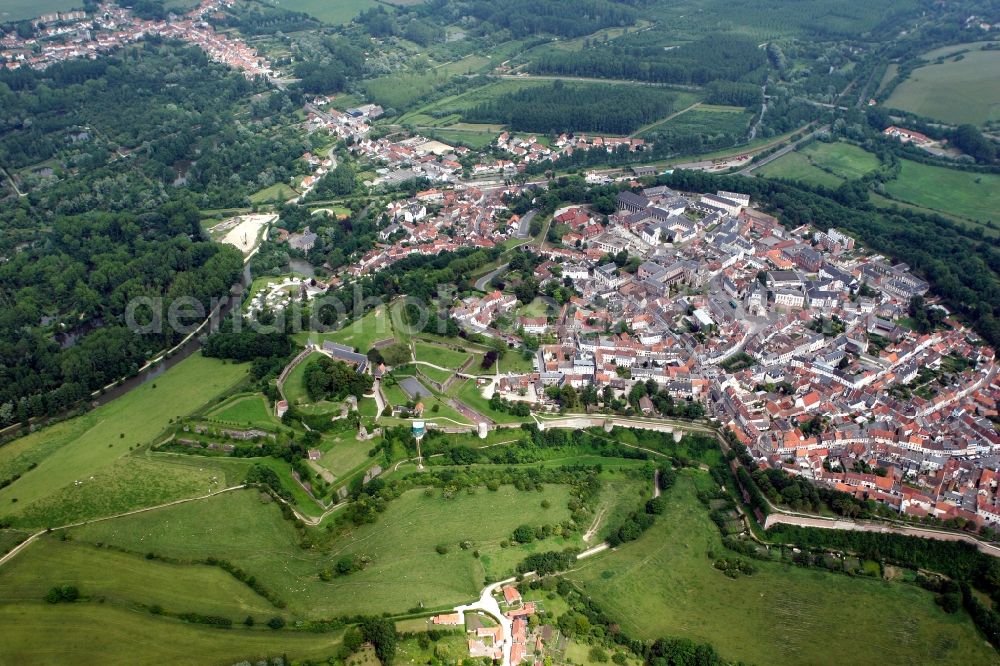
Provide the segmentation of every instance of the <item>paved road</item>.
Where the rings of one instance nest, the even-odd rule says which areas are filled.
[[[455,611],[459,613],[462,623],[464,623],[464,614],[469,611],[486,613],[495,619],[503,629],[503,637],[501,645],[503,658],[502,662],[503,666],[511,666],[510,657],[512,645],[512,621],[501,612],[499,605],[493,595],[497,591],[504,585],[515,581],[516,579],[511,578],[488,585],[482,590],[479,600],[471,604],[456,607]]]
[[[519,226],[516,236],[522,239],[527,239],[530,235],[530,224],[532,220],[538,212],[536,209],[531,209],[520,219]]]
[[[477,280],[474,285],[475,289],[483,292],[487,291],[487,286],[492,279],[509,268],[509,263],[505,263],[494,270]]]
[[[924,538],[948,541],[960,541],[974,544],[983,553],[996,557],[1000,557],[1000,547],[989,544],[964,534],[918,527],[899,526],[882,523],[875,523],[838,519],[793,515],[773,511],[766,517],[764,525],[765,529],[777,524],[787,524],[805,527],[883,533],[891,533]]]

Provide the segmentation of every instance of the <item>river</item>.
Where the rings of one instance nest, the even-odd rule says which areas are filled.
[[[91,402],[96,405],[102,405],[124,395],[135,388],[161,375],[169,369],[187,358],[201,348],[201,335],[195,335],[180,346],[176,348],[171,355],[165,357],[157,363],[133,376],[126,378],[114,386],[105,390]],[[231,312],[234,307],[238,307],[242,302],[244,291],[251,285],[252,279],[249,264],[245,264],[240,282],[234,284],[230,291],[230,296],[223,304],[216,316],[220,322]]]

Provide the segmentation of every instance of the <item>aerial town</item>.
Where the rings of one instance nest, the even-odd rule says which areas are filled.
[[[209,57],[243,72],[248,77],[272,75],[271,67],[267,61],[239,39],[233,39],[217,33],[204,18],[231,4],[234,0],[203,0],[199,6],[182,15],[172,15],[168,21],[143,20],[133,15],[130,9],[111,2],[104,3],[89,17],[83,10],[43,15],[36,20],[38,31],[33,37],[21,37],[15,31],[0,38],[0,66],[12,70],[23,66],[42,69],[59,62],[80,58],[95,59],[99,54],[107,53],[124,45],[152,35],[182,40],[203,49]]]
[[[494,323],[520,306],[514,294],[495,291],[457,301],[450,314],[468,331],[521,344],[524,336],[541,339],[533,374],[503,376],[487,390],[536,410],[556,410],[546,387],[609,388],[622,397],[637,383],[651,380],[677,400],[696,402],[732,430],[763,466],[776,467],[908,514],[993,524],[1000,522],[996,476],[1000,439],[990,421],[1000,396],[994,352],[933,301],[926,284],[902,265],[859,251],[850,237],[834,229],[785,229],[776,218],[753,208],[748,196],[730,192],[696,194],[656,187],[620,193],[617,213],[605,217],[579,205],[558,210],[552,220],[570,228],[558,244],[539,247],[535,276],[542,282],[570,283],[576,295],[547,317],[518,317],[515,330],[500,330]],[[346,271],[354,276],[381,269],[412,253],[432,254],[461,247],[487,247],[520,234],[519,218],[503,214],[503,196],[521,190],[516,185],[487,191],[471,185],[423,192],[390,205],[382,243]],[[922,335],[911,328],[910,305],[925,298],[942,325]],[[642,261],[633,273],[608,258],[623,252]],[[657,415],[647,396],[640,405],[645,416]]]
[[[523,345],[523,336],[541,339],[533,374],[503,376],[486,391],[540,410],[556,408],[545,387],[607,388],[626,396],[636,382],[652,380],[678,400],[693,401],[730,428],[764,466],[776,467],[911,515],[1000,525],[999,479],[991,470],[1000,460],[1000,438],[991,422],[999,393],[994,352],[935,303],[928,286],[905,266],[857,250],[853,239],[835,229],[785,229],[775,218],[754,208],[748,196],[733,192],[693,193],[642,187],[633,179],[610,217],[577,205],[558,210],[551,222],[569,227],[559,242],[530,248],[542,259],[535,272],[543,287],[549,280],[571,285],[576,295],[549,317],[518,317],[514,330],[499,330],[495,320],[518,310],[515,296],[497,291],[456,301],[451,313],[464,329]],[[511,215],[504,201],[538,185],[512,183],[528,164],[583,150],[644,150],[643,139],[561,134],[547,146],[534,137],[501,132],[494,145],[508,159],[479,158],[467,148],[417,136],[370,139],[371,125],[384,111],[375,103],[342,110],[323,97],[312,100],[304,127],[350,141],[352,154],[380,165],[369,187],[390,186],[421,176],[436,186],[387,205],[379,243],[346,269],[338,281],[376,272],[411,254],[436,254],[465,247],[491,247],[510,239],[527,239],[530,216]],[[274,76],[270,63],[242,42],[217,33],[203,19],[229,0],[204,0],[197,8],[167,21],[145,21],[113,3],[102,4],[92,17],[78,11],[39,17],[37,37],[4,36],[0,58],[6,68],[41,68],[66,59],[95,56],[150,34],[177,38],[203,48],[210,57],[252,76]],[[908,324],[911,300],[925,298],[942,322],[933,332],[918,334]],[[299,184],[302,199],[335,162],[305,155],[314,172]],[[930,143],[920,132],[892,126],[884,134],[920,145]],[[297,249],[308,250],[316,236],[307,232],[287,239]],[[610,258],[623,253],[642,262],[630,272]],[[602,183],[611,179],[591,172],[587,182]],[[647,397],[641,411],[656,415]]]

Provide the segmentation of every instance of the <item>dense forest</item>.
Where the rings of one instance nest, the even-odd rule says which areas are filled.
[[[442,0],[420,4],[407,8],[409,12],[440,25],[459,23],[476,34],[491,37],[498,41],[523,38],[534,35],[552,35],[569,38],[590,34],[604,28],[629,26],[636,22],[637,11],[627,4],[605,0]],[[379,16],[377,28],[385,32],[390,21],[405,26],[405,19]],[[379,7],[362,15],[362,21],[372,30],[374,15],[382,13]]]
[[[713,35],[676,47],[664,45],[662,34],[657,31],[648,31],[630,35],[605,43],[595,44],[578,52],[549,50],[534,58],[528,69],[533,73],[646,81],[659,83],[703,85],[716,80],[762,82],[769,64],[765,51],[759,47],[757,41],[749,38],[731,35]]]
[[[140,325],[150,323],[153,311],[144,306],[129,312],[129,304],[139,298],[171,300],[189,296],[208,308],[213,297],[222,297],[239,277],[243,260],[235,249],[208,242],[201,229],[201,208],[244,204],[249,194],[274,183],[288,181],[307,147],[299,133],[281,122],[298,106],[289,97],[208,60],[201,49],[152,40],[101,59],[68,61],[39,72],[26,68],[0,74],[0,161],[9,168],[20,168],[25,197],[9,199],[0,209],[0,300],[0,426],[60,410],[110,382],[139,368],[150,356],[182,338],[168,326],[141,335],[128,330],[126,314]]]
[[[644,87],[607,85],[575,86],[556,81],[548,86],[527,88],[492,99],[469,110],[465,116],[469,121],[506,124],[516,131],[550,133],[581,131],[627,134],[646,124],[663,117],[671,112],[675,97],[667,91]]]
[[[146,298],[146,305],[135,310],[133,320],[142,327],[155,321],[157,299],[194,298],[207,312],[212,297],[223,296],[239,276],[243,261],[236,249],[199,240],[199,211],[189,204],[168,204],[145,214],[96,212],[55,218],[45,241],[9,256],[0,268],[0,426],[62,409],[97,389],[138,369],[151,354],[179,340],[182,335],[166,324],[149,326],[147,334],[134,333],[126,324],[130,303]],[[181,322],[190,325],[198,317]]]
[[[27,186],[46,185],[32,194],[33,205],[62,215],[93,210],[145,210],[171,197],[171,184],[199,193],[199,204],[204,207],[242,205],[249,194],[278,182],[286,182],[295,172],[294,160],[308,149],[300,135],[286,124],[299,104],[286,93],[269,90],[266,83],[252,81],[221,65],[211,62],[201,49],[153,40],[102,59],[68,61],[39,72],[24,68],[0,74],[0,105],[6,110],[0,122],[0,161],[14,169],[38,164],[53,171],[25,176]]]

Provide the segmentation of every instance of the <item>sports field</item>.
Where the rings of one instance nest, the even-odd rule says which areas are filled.
[[[129,456],[129,452],[147,444],[166,429],[170,422],[188,414],[245,377],[248,367],[212,359],[195,354],[159,376],[121,397],[86,414],[43,429],[0,447],[0,476],[6,478],[16,473],[22,473],[21,479],[0,491],[0,510],[20,526],[49,526],[69,516],[79,519],[127,510],[148,499],[186,495],[195,487],[208,492],[208,475],[183,470],[160,477],[162,470],[151,461]]]
[[[836,189],[845,179],[856,179],[878,168],[879,162],[875,156],[854,145],[842,142],[826,143],[816,141],[799,150],[791,152],[759,169],[757,173],[764,176],[797,180]]]
[[[892,654],[891,661],[901,663],[996,663],[996,653],[977,633],[966,613],[948,615],[935,604],[932,594],[913,585],[860,578],[773,562],[752,562],[758,573],[731,579],[715,569],[708,555],[731,556],[721,545],[720,533],[695,495],[697,488],[715,485],[706,473],[685,469],[667,495],[667,509],[657,523],[638,540],[614,552],[594,557],[569,575],[629,633],[645,640],[674,635],[712,643],[724,659],[771,664],[879,663]]]
[[[948,47],[947,53],[933,52],[923,57],[944,57],[944,63],[934,62],[914,70],[909,77],[895,88],[885,103],[887,107],[900,109],[953,124],[970,123],[979,125],[991,120],[1000,120],[1000,50],[972,50],[964,54],[948,55],[960,50],[963,45]],[[964,45],[964,48],[976,49],[978,45]]]

